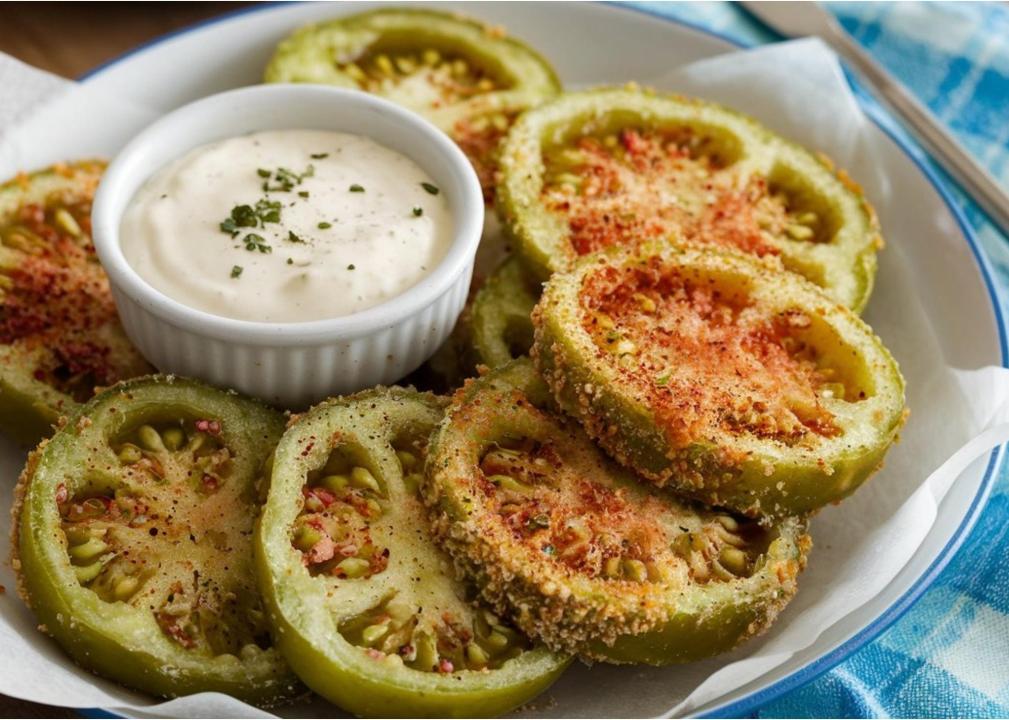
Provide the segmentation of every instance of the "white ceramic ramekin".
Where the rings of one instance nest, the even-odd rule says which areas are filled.
[[[220,386],[234,388],[286,407],[299,408],[333,394],[344,394],[374,385],[394,383],[426,360],[449,334],[465,303],[483,222],[484,207],[479,182],[467,158],[445,134],[416,114],[367,93],[314,85],[262,85],[213,95],[174,111],[145,129],[120,152],[103,176],[93,207],[93,234],[98,255],[110,279],[113,295],[127,334],[143,354],[161,371],[200,378]],[[259,323],[226,318],[196,310],[154,289],[132,269],[122,253],[119,236],[122,215],[137,190],[155,171],[199,145],[250,132],[277,129],[330,130],[364,135],[415,160],[444,192],[454,220],[454,240],[442,262],[415,286],[387,302],[345,317],[301,323]]]

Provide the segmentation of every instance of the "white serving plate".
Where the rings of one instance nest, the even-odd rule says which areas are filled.
[[[260,6],[167,36],[95,70],[83,79],[85,92],[54,100],[34,117],[28,133],[38,138],[29,154],[17,159],[23,167],[34,167],[69,158],[113,154],[149,119],[144,113],[107,113],[102,98],[124,98],[144,107],[166,111],[205,95],[257,82],[277,40],[307,21],[365,9],[361,4]],[[1006,332],[989,268],[967,223],[929,168],[876,123],[869,129],[880,148],[875,161],[894,195],[904,200],[878,208],[888,242],[903,249],[903,258],[883,252],[875,302],[902,302],[900,297],[879,298],[896,261],[905,263],[925,292],[902,301],[919,304],[932,323],[941,361],[963,369],[1007,364]],[[549,56],[566,84],[579,85],[648,80],[673,67],[735,49],[729,40],[693,27],[624,7],[557,3],[463,3],[451,7],[505,27]],[[826,629],[811,645],[751,682],[721,694],[693,710],[692,714],[739,716],[816,677],[877,636],[903,614],[943,569],[971,529],[990,491],[1001,457],[1001,448],[971,465],[943,498],[930,531],[903,569],[872,599]],[[524,714],[616,715],[623,695],[636,714],[665,714],[679,699],[664,691],[664,671],[578,666],[569,671],[556,686],[565,696],[564,707],[540,704]],[[0,444],[0,473],[14,479],[24,460],[23,450]],[[801,584],[830,582],[830,567],[820,567],[816,550]],[[812,526],[815,539],[818,523],[841,524],[854,506],[843,505],[825,510]],[[699,681],[721,666],[716,659],[681,670]],[[902,499],[882,496],[876,499],[895,509]],[[0,582],[10,583],[9,572],[2,570]],[[778,621],[787,626],[792,607]],[[749,645],[732,655],[745,657]],[[867,193],[873,197],[873,182],[867,182]],[[295,707],[295,715],[312,711]]]

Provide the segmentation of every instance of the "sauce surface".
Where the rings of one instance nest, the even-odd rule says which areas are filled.
[[[260,322],[301,322],[344,316],[372,307],[405,292],[435,268],[452,242],[453,223],[445,195],[414,161],[365,137],[328,131],[281,130],[254,133],[201,146],[158,171],[140,188],[124,214],[120,235],[125,258],[138,274],[162,293],[192,308],[225,317]]]

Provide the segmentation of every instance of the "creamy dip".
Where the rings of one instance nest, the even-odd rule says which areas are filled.
[[[451,245],[453,224],[445,194],[414,161],[365,137],[328,131],[284,130],[254,133],[201,146],[158,171],[135,195],[121,220],[121,245],[127,262],[150,284],[179,303],[220,316],[260,322],[298,322],[345,316],[400,295],[433,270]]]

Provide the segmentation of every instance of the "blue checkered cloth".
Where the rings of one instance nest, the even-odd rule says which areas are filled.
[[[1009,717],[1009,462],[975,528],[949,566],[910,611],[880,637],[822,676],[756,710],[754,717]],[[846,30],[913,91],[1004,184],[1009,185],[1009,6],[1001,3],[912,3],[828,3]],[[736,6],[723,3],[674,4],[635,3],[651,13],[689,22],[751,45],[778,39]],[[1009,285],[1009,243],[947,177],[947,184],[974,228],[997,273],[1004,299]],[[899,136],[908,137],[891,119],[888,124]],[[856,92],[872,104],[872,100],[856,86]]]

